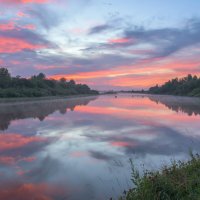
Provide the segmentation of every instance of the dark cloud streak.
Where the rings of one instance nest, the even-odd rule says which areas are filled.
[[[148,43],[152,44],[156,46],[156,50],[154,55],[152,56],[157,57],[165,57],[177,52],[178,51],[183,49],[184,48],[200,43],[200,20],[198,19],[191,19],[186,23],[185,27],[181,28],[169,28],[157,29],[147,30],[144,28],[135,29],[129,28],[124,31],[124,35],[125,37],[135,39],[137,44],[142,44]]]
[[[89,31],[89,35],[102,33],[103,32],[113,28],[112,26],[107,24],[102,24],[104,25],[99,25],[91,28]]]

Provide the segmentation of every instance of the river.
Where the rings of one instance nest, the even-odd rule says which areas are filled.
[[[35,200],[108,200],[112,197],[115,199],[126,190],[132,187],[131,179],[131,169],[129,159],[132,159],[134,164],[141,172],[145,169],[158,169],[163,165],[168,165],[172,159],[179,159],[184,160],[189,158],[189,151],[200,152],[200,99],[196,98],[132,94],[119,94],[116,99],[114,95],[103,95],[95,97],[82,97],[78,98],[36,101],[4,103],[0,103],[0,199],[7,200],[25,200],[31,198]]]

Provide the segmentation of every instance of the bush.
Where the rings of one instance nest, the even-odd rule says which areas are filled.
[[[190,96],[200,97],[200,88],[195,88],[197,89],[192,90],[191,94],[190,92],[189,95]]]
[[[157,171],[153,172],[149,171],[144,172],[144,176],[140,176],[139,172],[135,168],[132,162],[132,180],[135,186],[133,189],[129,190],[125,196],[120,198],[122,200],[181,200],[200,200],[200,157],[197,153],[197,155],[191,155],[191,159],[187,162],[177,161],[179,162],[173,162],[170,167],[164,166],[161,171]]]

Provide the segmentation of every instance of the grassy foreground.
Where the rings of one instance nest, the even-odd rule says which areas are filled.
[[[122,197],[118,200],[200,200],[200,157],[197,153],[196,155],[191,155],[191,159],[189,161],[185,162],[180,161],[176,162],[174,161],[171,166],[167,167],[167,166],[163,167],[161,171],[157,171],[153,172],[149,171],[144,172],[144,176],[140,176],[139,172],[135,169],[132,161],[132,180],[135,186],[134,188],[130,190]]]

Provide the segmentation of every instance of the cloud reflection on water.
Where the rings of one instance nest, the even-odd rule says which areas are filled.
[[[190,98],[137,95],[133,96],[127,94],[119,95],[117,99],[112,95],[96,97],[91,97],[69,100],[47,101],[15,105],[0,106],[0,118],[5,120],[0,122],[0,127],[4,130],[0,136],[0,173],[2,174],[0,191],[0,195],[6,200],[12,198],[4,191],[8,190],[10,194],[15,195],[21,200],[25,198],[19,191],[27,195],[37,191],[38,195],[33,197],[36,199],[64,199],[77,200],[84,197],[84,199],[107,199],[120,193],[125,189],[130,187],[130,167],[128,163],[128,158],[133,158],[137,165],[141,162],[149,162],[154,163],[158,167],[165,159],[168,163],[171,157],[186,158],[191,147],[195,151],[200,152],[200,138],[199,131],[200,127],[199,122],[200,117],[197,112],[199,107],[198,100]],[[193,131],[189,132],[188,127]],[[191,116],[191,112],[196,113]],[[40,185],[42,189],[38,188]]]

